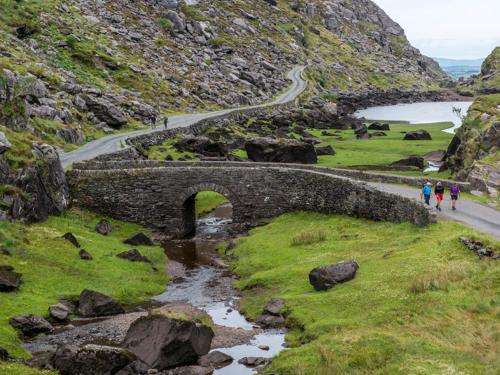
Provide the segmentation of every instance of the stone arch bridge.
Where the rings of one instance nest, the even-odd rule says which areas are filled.
[[[415,201],[379,191],[360,182],[334,175],[319,168],[310,168],[300,165],[228,162],[175,162],[147,161],[115,161],[101,162],[93,161],[77,164],[67,174],[73,200],[75,204],[114,218],[147,226],[178,237],[183,237],[195,229],[195,195],[202,191],[215,191],[225,196],[233,205],[233,223],[251,225],[286,212],[301,210],[350,215],[376,220],[399,222],[408,221],[423,227],[432,221],[429,211]]]

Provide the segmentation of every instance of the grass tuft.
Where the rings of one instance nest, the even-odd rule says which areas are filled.
[[[292,238],[292,245],[295,246],[308,245],[317,243],[325,241],[327,237],[325,230],[306,230],[301,232]]]
[[[427,291],[442,290],[446,290],[450,283],[462,280],[468,276],[469,268],[464,263],[454,262],[449,265],[445,268],[415,277],[411,283],[410,287],[410,291],[415,294],[429,292]]]

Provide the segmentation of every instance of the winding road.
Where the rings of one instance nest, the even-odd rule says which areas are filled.
[[[302,74],[306,66],[297,66],[288,72],[288,79],[292,82],[287,91],[280,95],[274,100],[270,102],[258,105],[246,107],[240,107],[212,112],[192,114],[186,114],[169,117],[169,128],[185,127],[204,119],[212,118],[239,110],[246,109],[270,107],[279,104],[284,104],[292,101],[304,91],[307,86],[307,82],[302,78]],[[146,129],[107,136],[90,142],[78,149],[71,152],[62,154],[60,158],[64,169],[74,163],[91,159],[104,154],[112,153],[120,150],[126,139],[132,137],[150,133],[162,130],[161,129]]]
[[[500,239],[500,212],[494,209],[475,202],[462,200],[458,202],[458,211],[451,211],[449,198],[445,199],[443,211],[437,217],[460,222],[480,232],[488,234]],[[243,109],[262,108],[286,103],[292,101],[306,89],[307,83],[302,76],[305,66],[298,66],[289,71],[288,76],[292,83],[288,90],[270,102],[253,106],[236,108],[204,113],[176,115],[169,118],[169,128],[186,127],[201,120],[215,117]],[[131,137],[151,133],[161,129],[146,129],[125,133],[115,134],[93,141],[74,151],[62,155],[61,160],[63,167],[67,167],[74,163],[94,158],[98,156],[120,150],[124,142]],[[404,186],[387,184],[370,183],[370,185],[384,191],[410,198],[419,199],[419,190]]]

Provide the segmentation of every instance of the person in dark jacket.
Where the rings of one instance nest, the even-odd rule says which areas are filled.
[[[450,188],[450,192],[452,204],[452,210],[456,210],[456,203],[458,199],[460,193],[460,189],[458,185],[455,182]]]
[[[441,203],[444,197],[444,187],[442,183],[441,182],[437,182],[434,191],[437,201],[436,209],[440,211],[441,211]]]

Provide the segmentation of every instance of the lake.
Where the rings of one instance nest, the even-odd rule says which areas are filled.
[[[363,117],[367,119],[386,121],[407,121],[414,124],[423,123],[447,122],[451,122],[455,125],[445,130],[445,131],[453,134],[457,128],[461,127],[461,120],[453,112],[453,108],[457,107],[462,110],[462,114],[466,114],[472,102],[422,102],[418,103],[414,103],[372,107],[355,112],[355,116],[359,118]]]

